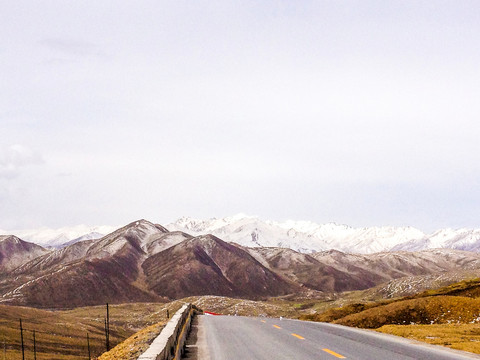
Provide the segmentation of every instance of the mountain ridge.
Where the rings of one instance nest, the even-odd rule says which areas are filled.
[[[7,255],[18,262],[0,270],[0,303],[44,307],[97,305],[106,302],[158,301],[196,295],[220,295],[254,299],[283,296],[322,297],[338,292],[367,289],[389,281],[403,277],[453,272],[468,269],[474,271],[480,270],[480,253],[447,249],[425,250],[418,252],[384,252],[372,254],[355,254],[332,250],[306,254],[287,248],[265,247],[246,247],[239,244],[226,242],[212,234],[194,236],[180,231],[169,231],[166,227],[143,220],[137,220],[99,239],[80,241],[60,249],[45,249],[12,236],[0,236],[0,245],[15,245]]]
[[[24,243],[42,249],[43,253],[39,256],[26,259],[18,267],[0,272],[0,303],[45,307],[80,306],[100,304],[106,302],[139,302],[160,301],[169,298],[177,298],[182,295],[229,294],[236,296],[244,295],[250,298],[284,295],[296,291],[299,287],[264,267],[245,251],[210,235],[194,237],[178,231],[170,232],[160,225],[151,223],[144,219],[131,223],[99,239],[81,241],[61,249],[51,250],[44,249],[32,243],[28,243],[18,239],[17,243]],[[163,263],[170,264],[162,268]]]

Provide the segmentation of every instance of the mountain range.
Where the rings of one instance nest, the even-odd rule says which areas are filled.
[[[318,224],[307,221],[289,221],[283,222],[265,221],[255,217],[240,214],[231,217],[202,220],[184,217],[164,226],[171,231],[181,231],[195,236],[211,234],[220,238],[225,241],[249,247],[276,247],[287,248],[304,253],[310,253],[334,249],[343,252],[365,254],[389,251],[417,251],[438,248],[456,249],[470,251],[478,251],[480,247],[480,229],[441,229],[428,234],[412,227],[377,227],[355,228],[345,225],[339,225],[334,223]],[[90,227],[82,225],[70,228],[66,227],[57,230],[46,228],[31,230],[14,231],[13,234],[24,240],[48,247],[60,247],[71,244],[77,241],[89,239],[97,239],[115,230],[113,226],[104,226]],[[12,233],[0,229],[0,234]]]
[[[400,251],[369,254],[355,254],[332,250],[304,253],[287,248],[273,247],[246,247],[237,243],[227,242],[212,234],[197,235],[164,227],[144,220],[138,220],[98,239],[82,240],[58,249],[47,249],[13,236],[0,236],[0,303],[55,308],[102,304],[106,302],[117,303],[159,301],[197,295],[217,295],[255,299],[288,295],[318,297],[336,292],[365,289],[407,276],[448,273],[467,269],[477,271],[480,267],[480,253],[457,250],[440,249],[411,252]]]
[[[84,240],[100,238],[116,230],[120,226],[96,226],[76,225],[78,226],[65,227],[54,229],[46,227],[42,227],[37,229],[19,230],[0,230],[0,234],[13,234],[19,238],[26,241],[35,243],[44,247],[49,247],[60,248],[75,242]]]

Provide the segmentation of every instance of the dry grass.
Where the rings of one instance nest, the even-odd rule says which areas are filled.
[[[9,358],[12,359],[21,358],[19,319],[22,318],[24,330],[24,339],[26,350],[26,358],[33,358],[33,347],[32,330],[36,331],[37,360],[84,360],[88,355],[86,336],[89,332],[92,357],[100,356],[105,350],[104,319],[106,314],[105,306],[86,307],[65,311],[48,311],[22,307],[8,306],[0,306],[0,342],[3,346],[3,336],[5,336]],[[146,304],[110,305],[110,338],[111,346],[117,345],[138,331],[146,327],[166,320],[166,308],[172,314],[180,307],[180,303],[163,304],[159,303],[150,303]]]
[[[437,296],[443,295],[462,296],[467,297],[476,298],[480,297],[480,278],[476,278],[458,282],[438,289],[428,290],[417,295],[416,297]]]
[[[316,313],[305,314],[301,314],[300,318],[304,320],[332,322],[343,318],[347,316],[362,312],[366,310],[384,306],[394,303],[409,300],[441,296],[457,296],[473,298],[480,297],[480,279],[472,279],[459,282],[437,289],[424,291],[414,295],[396,298],[387,300],[370,297],[364,298],[364,300],[377,300],[359,303],[361,296],[368,294],[369,290],[365,291],[353,292],[344,294],[338,299],[329,303],[320,303],[315,306]],[[339,307],[334,306],[339,304],[343,305]]]
[[[451,348],[480,354],[480,327],[475,324],[467,324],[447,325],[405,325],[401,326],[397,325],[387,325],[375,330],[380,332],[417,340],[436,345],[446,346]]]
[[[148,327],[138,332],[119,344],[111,350],[101,355],[97,360],[136,360],[141,354],[147,350],[149,346],[162,330],[166,322],[164,321]]]
[[[448,296],[440,296],[406,300],[395,302],[385,305],[375,307],[353,314],[348,315],[332,322],[344,325],[363,328],[370,328],[374,329],[386,325],[392,324],[399,325],[422,324],[451,324],[474,323],[480,322],[480,299],[473,299],[464,297]]]
[[[305,320],[323,322],[332,322],[336,320],[341,319],[349,315],[356,314],[364,311],[373,307],[379,306],[378,303],[353,303],[342,307],[334,308],[329,309],[321,313],[309,314],[303,314],[298,317],[302,320]]]

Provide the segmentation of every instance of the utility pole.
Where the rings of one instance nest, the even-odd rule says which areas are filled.
[[[107,312],[106,325],[106,346],[108,352],[110,349],[110,343],[109,338],[110,334],[109,323],[109,305],[107,302],[106,307]]]
[[[20,331],[21,339],[22,355],[22,360],[25,360],[25,358],[24,344],[23,333],[22,320],[20,317]]]
[[[37,359],[36,354],[36,334],[34,329],[33,332],[33,337],[34,353],[34,360],[36,360]]]
[[[107,328],[107,322],[106,318],[104,318],[105,328],[105,341],[106,351],[109,351],[108,337]]]
[[[87,331],[87,341],[88,355],[88,359],[91,360],[91,356],[90,347],[89,335]]]
[[[3,349],[4,357],[3,355],[4,360],[6,360],[6,339],[4,334],[3,336]]]

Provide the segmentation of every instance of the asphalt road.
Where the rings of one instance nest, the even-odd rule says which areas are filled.
[[[200,316],[198,324],[198,335],[197,346],[199,350],[198,360],[297,360],[327,359],[386,360],[447,360],[480,359],[480,356],[452,350],[437,346],[425,345],[405,339],[364,330],[354,329],[337,325],[293,320],[264,318],[225,316]]]

